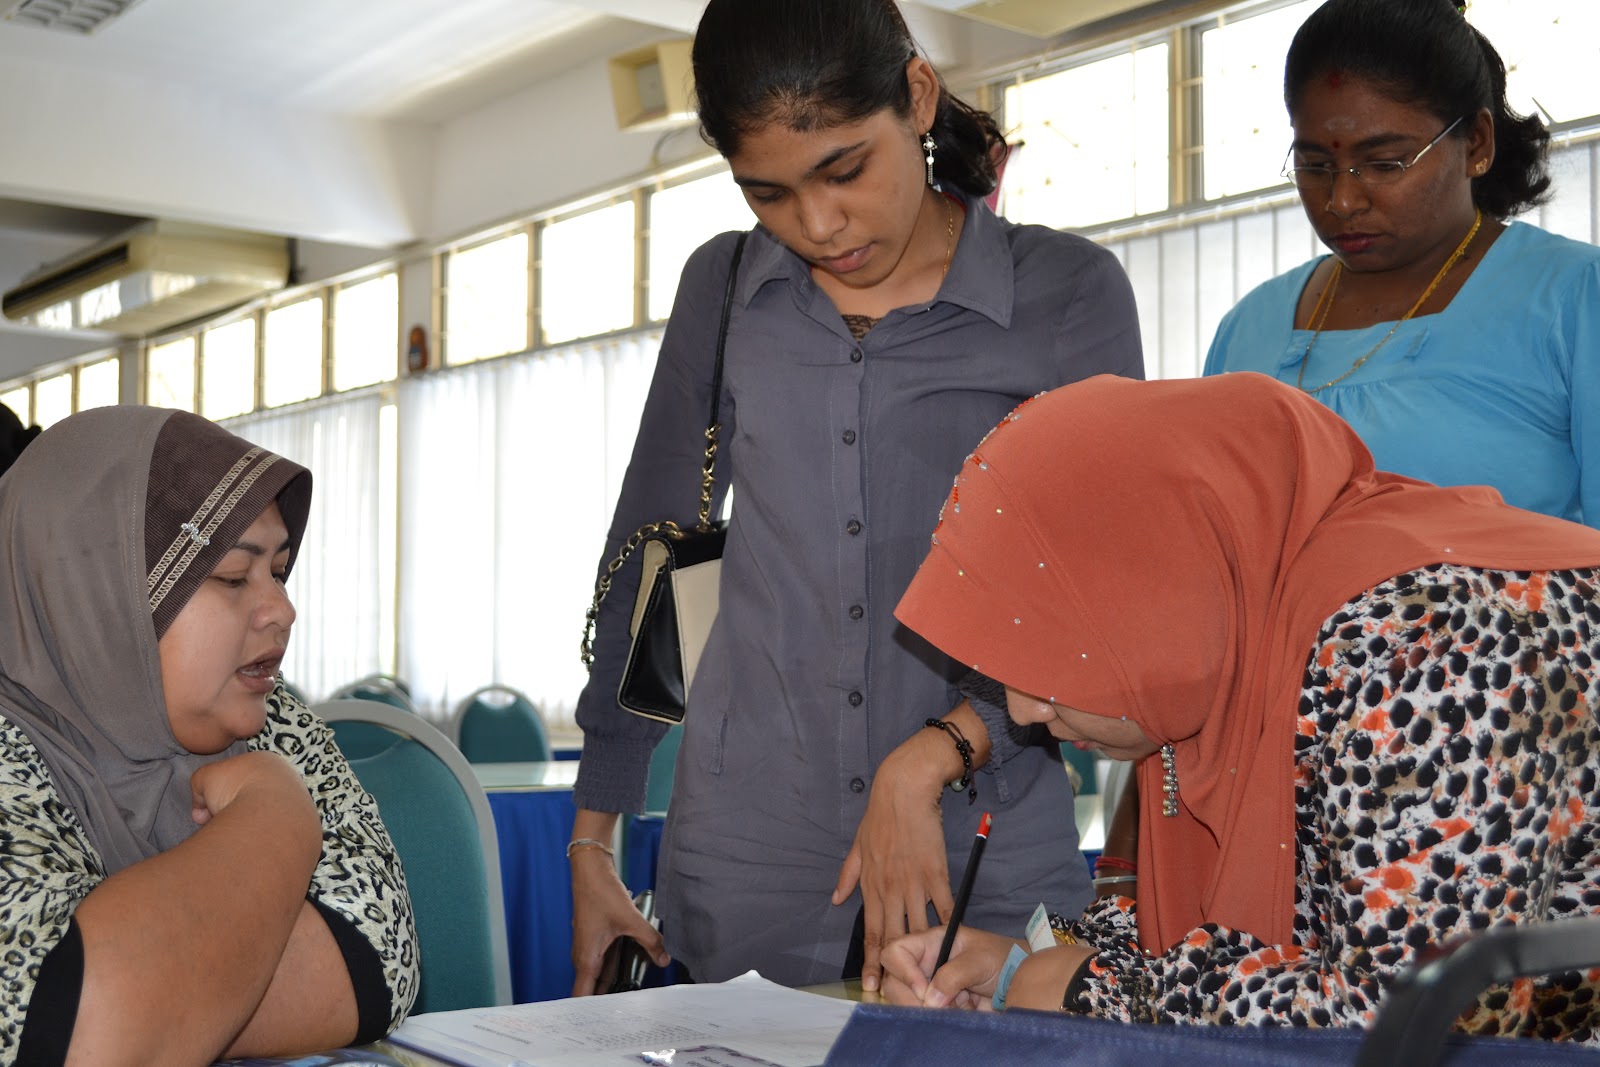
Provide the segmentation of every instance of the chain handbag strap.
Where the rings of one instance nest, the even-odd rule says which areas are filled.
[[[720,428],[719,413],[725,349],[739,266],[749,231],[739,234],[734,251],[720,317],[712,380],[710,417],[704,433],[706,443],[703,458],[700,498],[696,531],[710,531],[716,457],[718,451]],[[586,670],[592,671],[594,631],[601,605],[610,591],[614,576],[643,541],[660,532],[676,538],[686,533],[675,521],[664,520],[643,525],[628,538],[597,579],[592,603],[586,613],[584,633],[580,645],[580,655]]]

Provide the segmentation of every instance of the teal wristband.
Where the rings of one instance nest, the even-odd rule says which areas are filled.
[[[1029,954],[1019,946],[1013,944],[997,979],[995,989],[991,999],[992,1007],[997,1011],[1004,1010],[1008,988],[1019,966]]]

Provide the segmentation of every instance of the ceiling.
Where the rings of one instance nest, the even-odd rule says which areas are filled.
[[[360,248],[396,247],[424,236],[417,221],[434,179],[416,174],[445,154],[450,129],[475,123],[521,91],[650,40],[692,34],[705,0],[344,0],[141,0],[90,35],[40,29],[4,19],[21,0],[0,0],[0,146],[0,292],[40,267],[153,216],[283,233]],[[941,49],[964,47],[987,33],[983,46],[1038,48],[1044,43],[945,12],[1017,2],[1089,10],[1177,4],[1171,0],[914,0],[903,8],[923,45],[942,66]],[[106,337],[47,335],[0,321],[0,381],[105,345]],[[294,169],[273,157],[297,154]]]
[[[48,30],[3,19],[17,0],[0,0],[0,69],[27,78],[0,119],[0,143],[15,142],[7,128],[29,121],[29,111],[57,124],[73,121],[60,92],[85,83],[137,89],[158,85],[192,107],[221,99],[236,108],[258,107],[259,113],[346,121],[352,128],[438,126],[571,67],[634,46],[642,34],[691,33],[704,0],[403,0],[331,4],[320,0],[141,0],[90,35]],[[152,214],[81,189],[54,188],[12,177],[0,151],[0,292],[36,269],[103,238],[118,234]],[[100,335],[60,336],[25,330],[0,319],[0,380],[106,343]],[[62,168],[75,165],[69,138],[64,138]],[[174,123],[193,119],[174,112]]]

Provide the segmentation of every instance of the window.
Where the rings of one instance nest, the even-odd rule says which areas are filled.
[[[1206,199],[1282,184],[1281,167],[1293,135],[1283,101],[1283,69],[1289,45],[1298,28],[1323,0],[1309,0],[1239,21],[1220,20],[1216,27],[1203,32],[1201,42],[1203,83],[1204,195]]]
[[[243,318],[227,325],[205,331],[202,352],[201,415],[214,420],[227,418],[250,412],[255,409],[256,349],[256,322],[254,318]]]
[[[1600,114],[1600,79],[1595,79],[1596,41],[1600,39],[1600,5],[1591,0],[1474,0],[1468,7],[1468,19],[1487,37],[1501,55],[1507,69],[1507,94],[1510,105],[1519,112],[1541,114],[1547,122],[1562,123]]]
[[[319,295],[267,311],[265,318],[265,340],[263,356],[263,407],[273,407],[297,402],[321,395],[323,373],[323,300]]]
[[[446,359],[453,365],[525,350],[529,347],[528,295],[529,234],[524,230],[477,246],[450,253],[446,260]]]
[[[550,266],[540,272],[540,311],[544,345],[552,345],[578,338],[624,329],[634,325],[635,204],[630,200],[545,225],[541,233],[541,262]]]
[[[78,389],[76,410],[81,411],[96,407],[116,405],[120,399],[120,359],[113,357],[80,366],[78,370]]]
[[[46,429],[72,413],[72,374],[68,371],[36,382],[34,386],[34,405],[33,422]]]
[[[397,273],[389,272],[369,280],[336,290],[333,305],[333,389],[340,391],[394,379],[398,368],[399,294]]]
[[[195,361],[196,347],[195,338],[190,336],[148,348],[146,359],[146,403],[154,406],[180,409],[192,412],[196,410],[195,398],[196,374]]]
[[[1013,221],[1043,224],[1057,228],[1078,226],[1164,210],[1169,201],[1168,45],[1160,42],[1008,87],[1004,96],[1009,141],[1023,143],[1008,163],[1002,193],[1002,213]]]
[[[668,318],[683,267],[690,254],[708,239],[726,230],[750,228],[754,221],[751,211],[729,173],[724,170],[657,191],[650,197],[648,255],[648,318],[653,321]]]
[[[32,424],[29,386],[25,384],[0,393],[0,403],[11,410],[25,426]]]

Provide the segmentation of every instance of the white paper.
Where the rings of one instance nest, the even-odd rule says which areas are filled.
[[[813,1067],[820,1064],[855,1006],[850,1002],[789,989],[751,972],[725,983],[683,985],[618,994],[421,1015],[407,1020],[388,1040],[466,1067],[617,1067],[649,1063],[644,1056],[682,1048],[683,1056],[673,1058],[674,1067],[696,1067],[724,1062],[766,1061],[778,1067]]]

